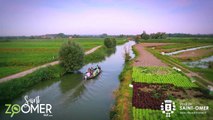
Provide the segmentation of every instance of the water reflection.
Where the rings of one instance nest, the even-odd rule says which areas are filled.
[[[77,73],[79,74],[68,74],[64,76],[61,78],[60,89],[62,93],[65,93],[69,91],[70,90],[71,90],[77,86],[82,82],[83,74],[81,73]]]
[[[183,49],[185,50],[180,50],[168,53],[165,53],[165,55],[173,55],[184,52],[189,51],[191,51],[199,49],[206,48],[213,47],[213,45],[208,45],[206,46],[202,46],[193,48]]]
[[[97,63],[107,60],[105,59],[109,57],[114,54],[115,54],[116,50],[116,48],[106,49],[108,48],[103,47],[101,48],[97,51],[88,56],[85,56],[85,58],[86,58],[84,62],[86,63],[84,64],[93,63]]]
[[[115,53],[116,52],[116,48],[110,48],[112,49],[108,49],[106,50],[107,56],[108,57],[109,57]]]
[[[204,58],[196,61],[188,62],[182,62],[185,64],[189,66],[189,67],[193,67],[204,68],[208,68],[209,64],[209,62],[212,62],[213,60],[213,56],[209,56],[211,57]]]
[[[84,92],[86,89],[85,85],[84,84],[85,80],[83,80],[83,74],[81,73],[77,73],[79,74],[75,74],[67,75],[63,77],[62,78],[60,85],[59,85],[61,92],[63,95],[64,96],[62,102],[66,102],[67,101],[71,102],[71,101],[73,102],[77,100]]]

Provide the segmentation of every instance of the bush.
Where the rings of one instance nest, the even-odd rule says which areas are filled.
[[[74,42],[70,41],[68,41],[68,43],[63,44],[61,48],[60,47],[59,56],[60,64],[61,64],[65,71],[66,72],[73,72],[80,69],[83,66],[84,62],[84,52],[81,46],[78,44]]]
[[[145,33],[147,32],[143,31],[142,35],[141,33],[141,38],[145,40],[148,40],[149,39],[149,35]]]
[[[125,62],[126,62],[130,61],[131,57],[130,55],[130,51],[125,45],[124,50],[124,56]]]
[[[104,41],[104,45],[108,48],[114,48],[116,46],[116,42],[115,38],[106,38]]]
[[[117,43],[115,38],[111,38],[113,44],[113,48],[114,46],[115,48]]]
[[[211,62],[208,62],[208,68],[213,69],[213,62],[209,61]]]
[[[134,40],[137,44],[140,43],[140,36],[138,34],[134,39]]]

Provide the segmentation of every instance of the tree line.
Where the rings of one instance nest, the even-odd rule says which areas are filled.
[[[136,36],[136,39],[142,39],[146,40],[151,39],[166,39],[168,37],[200,37],[213,38],[213,34],[193,34],[179,33],[170,33],[160,32],[148,34],[147,35],[146,31],[143,31],[143,33],[139,35]]]
[[[147,34],[144,30],[142,34],[137,36],[136,38],[139,39],[140,39],[140,38],[145,40],[152,39],[166,39],[167,38],[167,34],[164,32],[160,32],[148,34]]]

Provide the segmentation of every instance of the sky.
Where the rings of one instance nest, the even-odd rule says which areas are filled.
[[[145,31],[148,33],[163,32],[172,33],[209,34],[213,33],[213,0],[0,0],[0,36],[22,36],[50,34],[58,33],[73,34],[100,34],[105,33],[113,35],[126,34],[139,34]]]

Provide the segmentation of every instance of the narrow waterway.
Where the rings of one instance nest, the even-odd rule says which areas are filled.
[[[40,103],[45,104],[52,104],[52,116],[48,116],[44,117],[43,114],[38,113],[26,114],[21,113],[15,114],[12,118],[16,120],[43,120],[41,119],[50,120],[107,120],[111,119],[109,115],[111,107],[114,103],[113,92],[119,85],[119,75],[123,69],[124,61],[123,55],[125,46],[130,48],[130,54],[133,58],[134,55],[130,47],[135,44],[132,40],[129,42],[124,44],[116,47],[116,52],[110,56],[107,57],[104,61],[97,63],[93,64],[89,64],[85,66],[81,69],[81,73],[66,75],[59,79],[61,80],[54,80],[44,81],[36,85],[31,89],[18,98],[13,101],[9,104],[17,104],[21,105],[25,103],[24,96],[28,95],[30,99],[31,98],[40,97]],[[103,72],[96,78],[87,81],[83,80],[83,74],[89,66],[90,67],[97,64],[102,67]],[[0,119],[4,120],[11,119],[10,115],[5,114],[6,109],[2,110],[0,115]]]
[[[209,64],[209,62],[213,62],[213,56],[211,56],[209,57],[200,59],[200,60],[188,62],[182,62],[185,64],[189,66],[189,67],[193,67],[204,68],[208,68]]]
[[[207,46],[202,46],[193,48],[183,49],[185,50],[180,50],[168,53],[165,53],[165,55],[173,55],[183,52],[195,50],[205,48],[213,47],[213,45],[209,45]]]

